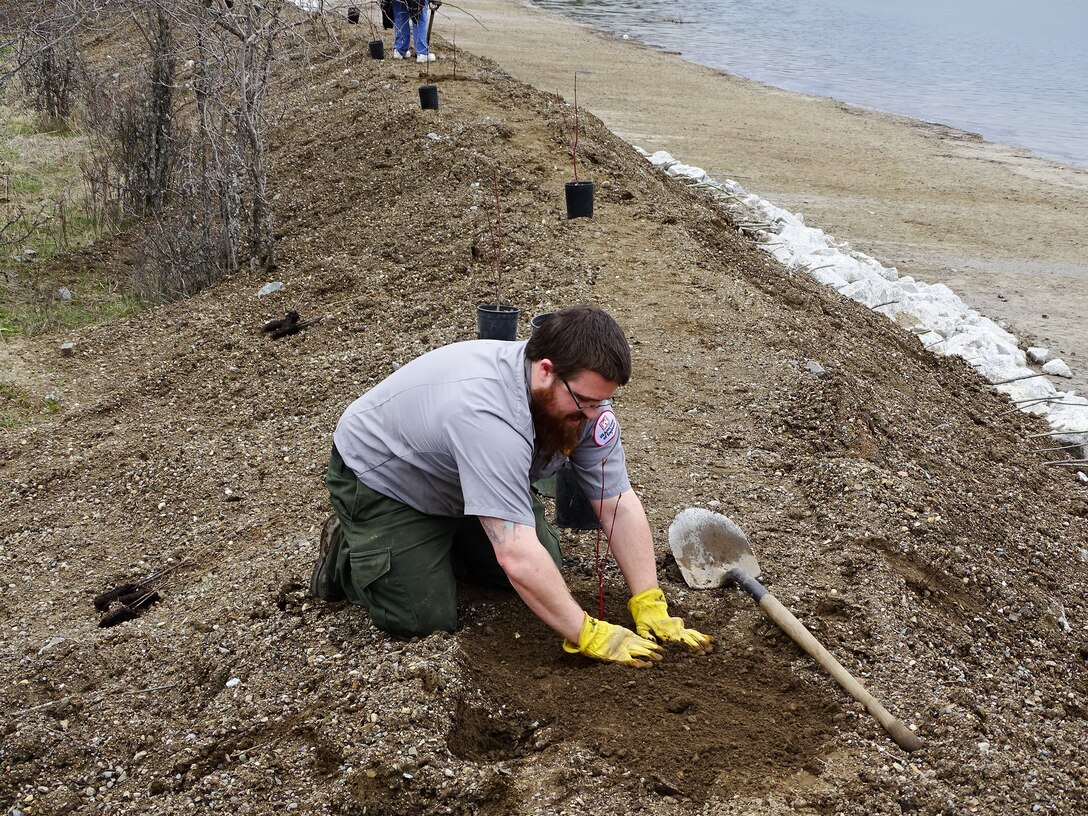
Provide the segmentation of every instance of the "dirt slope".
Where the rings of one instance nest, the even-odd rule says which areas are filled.
[[[2,579],[0,803],[26,813],[592,814],[1080,813],[1088,809],[1085,595],[1088,549],[1085,491],[1066,473],[1041,467],[1038,420],[1020,415],[958,361],[934,358],[888,321],[779,268],[739,236],[721,213],[653,169],[591,117],[582,117],[581,174],[598,182],[596,217],[568,222],[562,212],[564,106],[466,53],[431,67],[442,109],[419,111],[417,64],[371,60],[345,25],[346,53],[320,62],[286,95],[274,153],[283,291],[258,299],[265,277],[242,274],[187,302],[147,311],[118,323],[8,347],[24,369],[43,371],[63,410],[0,435],[0,575]],[[670,652],[663,665],[641,672],[572,658],[515,597],[465,587],[460,631],[402,644],[378,634],[360,609],[311,601],[305,590],[327,504],[322,479],[333,426],[344,406],[397,365],[434,346],[474,336],[474,305],[493,299],[484,216],[497,173],[505,238],[503,297],[528,316],[576,301],[608,307],[628,330],[637,369],[618,407],[632,474],[657,535],[663,585],[675,608],[720,644],[709,658]],[[689,592],[665,549],[665,530],[676,512],[691,505],[716,507],[743,526],[757,550],[767,584],[928,746],[908,757],[739,592]],[[101,629],[94,596],[164,569],[160,601],[129,622]],[[595,535],[566,533],[567,578],[586,608],[596,609]],[[288,308],[325,321],[276,342],[259,328]],[[604,580],[607,617],[625,621],[623,582],[611,564]],[[126,256],[98,246],[92,265],[116,275]],[[55,351],[68,338],[79,342],[72,358]]]
[[[528,0],[473,0],[465,4],[445,4],[438,14],[435,30],[475,53],[495,60],[517,79],[570,98],[574,70],[580,71],[579,100],[619,136],[649,151],[666,149],[681,161],[704,168],[714,179],[736,178],[746,189],[805,217],[808,223],[916,279],[948,285],[972,307],[1008,326],[1025,343],[1044,346],[1070,363],[1075,377],[1063,386],[1084,393],[1088,385],[1088,196],[1088,171],[1044,160],[1025,150],[983,141],[977,134],[841,103],[833,99],[788,92],[685,61],[680,56],[592,30],[558,13],[532,6]],[[681,7],[674,12],[690,21],[694,13]],[[683,25],[693,38],[699,26]]]

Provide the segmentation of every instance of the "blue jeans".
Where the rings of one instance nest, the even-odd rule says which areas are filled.
[[[394,48],[402,54],[408,54],[410,38],[414,42],[414,48],[417,55],[429,55],[429,47],[427,41],[427,32],[429,13],[429,4],[424,0],[423,10],[419,20],[415,25],[410,37],[410,31],[411,23],[407,6],[404,0],[393,0],[394,28]]]

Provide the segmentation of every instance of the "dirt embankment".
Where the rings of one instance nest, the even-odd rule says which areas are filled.
[[[1088,543],[1086,494],[1065,473],[1041,467],[1038,420],[1018,414],[959,361],[933,357],[889,322],[778,267],[740,237],[720,212],[654,170],[591,116],[583,116],[579,171],[599,185],[594,219],[564,220],[561,185],[569,179],[561,101],[515,82],[492,63],[466,55],[430,66],[442,108],[418,109],[419,65],[367,59],[363,32],[339,27],[347,51],[318,61],[278,99],[286,106],[273,152],[283,291],[258,299],[265,278],[240,274],[196,298],[63,337],[44,337],[16,348],[21,364],[46,373],[63,410],[0,435],[0,577],[3,581],[0,802],[26,813],[277,813],[665,814],[1078,813],[1088,809],[1085,601]],[[398,364],[436,345],[473,337],[475,304],[492,299],[485,216],[497,176],[504,233],[503,299],[530,315],[576,301],[604,305],[624,324],[634,349],[635,378],[619,397],[629,467],[657,535],[662,583],[676,610],[717,639],[718,651],[702,659],[674,651],[654,670],[636,671],[572,658],[515,597],[465,588],[459,632],[401,644],[377,633],[359,609],[311,601],[304,590],[327,503],[322,477],[333,426],[344,406]],[[690,592],[665,550],[665,530],[676,511],[694,505],[720,508],[749,533],[769,586],[894,713],[917,729],[927,748],[908,757],[738,591]],[[98,629],[97,593],[164,569],[158,601],[129,623]],[[596,608],[595,536],[565,533],[566,578],[587,609]],[[288,308],[325,321],[276,342],[259,328]],[[625,621],[623,582],[611,564],[604,580],[607,617]],[[99,265],[116,274],[126,260],[98,248]],[[56,354],[63,339],[79,341],[74,357]]]
[[[434,28],[475,53],[494,59],[517,79],[571,98],[574,70],[586,72],[579,82],[579,100],[621,137],[649,151],[664,149],[720,179],[735,178],[751,192],[806,217],[806,222],[899,271],[930,283],[945,283],[981,314],[1006,323],[1023,342],[1045,346],[1068,362],[1075,376],[1064,385],[1084,394],[1088,378],[1088,172],[1038,158],[1026,150],[985,142],[975,134],[841,103],[837,100],[792,93],[684,61],[678,55],[598,33],[558,14],[531,7],[523,0],[475,0],[469,5],[443,6]],[[697,37],[697,24],[683,27]]]

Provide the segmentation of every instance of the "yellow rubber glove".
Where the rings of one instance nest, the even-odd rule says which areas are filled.
[[[637,633],[644,638],[655,638],[659,641],[680,643],[700,652],[709,652],[712,648],[712,638],[693,629],[685,628],[683,618],[670,616],[664,594],[660,588],[654,587],[632,597],[628,603],[628,608],[634,620]]]
[[[662,659],[659,645],[651,640],[644,639],[628,629],[599,620],[585,614],[585,619],[579,635],[578,645],[573,644],[568,640],[564,640],[563,649],[569,653],[580,653],[588,657],[604,661],[620,663],[636,667],[647,667]]]

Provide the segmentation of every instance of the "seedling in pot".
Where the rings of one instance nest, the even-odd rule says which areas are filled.
[[[520,310],[516,307],[502,305],[501,297],[502,287],[502,237],[501,210],[497,169],[492,177],[492,190],[494,201],[494,221],[488,212],[487,219],[490,246],[487,255],[494,276],[495,292],[494,304],[477,306],[477,318],[478,338],[483,339],[493,339],[512,340],[516,339],[517,321]]]
[[[430,74],[430,58],[422,63],[424,67],[424,83],[419,89],[421,104],[422,109],[438,109],[439,106],[437,86],[431,81]],[[428,20],[427,39],[429,46],[431,17],[429,16]],[[423,0],[423,7],[427,9],[427,0]],[[412,25],[418,25],[418,21],[414,21]]]
[[[569,142],[569,150],[572,164],[573,180],[565,185],[565,194],[568,220],[579,217],[593,217],[593,199],[594,187],[593,182],[584,182],[579,180],[577,166],[577,154],[580,131],[580,112],[577,95],[577,75],[588,71],[574,71],[573,125],[569,120],[565,121]]]
[[[579,180],[577,166],[577,150],[580,133],[580,114],[578,102],[577,77],[579,73],[590,73],[586,71],[575,71],[574,75],[573,94],[573,126],[568,120],[567,127],[569,138],[569,151],[572,164],[573,179],[576,184]]]
[[[384,59],[384,43],[377,27],[373,13],[376,3],[367,3],[365,10],[365,14],[370,33],[370,40],[368,44],[368,49],[371,57],[375,59]],[[356,20],[358,19],[359,9],[355,7],[349,8],[349,15],[353,9],[356,14]]]
[[[432,109],[436,110],[439,108],[438,91],[438,87],[430,80],[429,73],[429,68],[430,62],[424,63],[424,84],[419,87],[420,102],[423,109]]]

